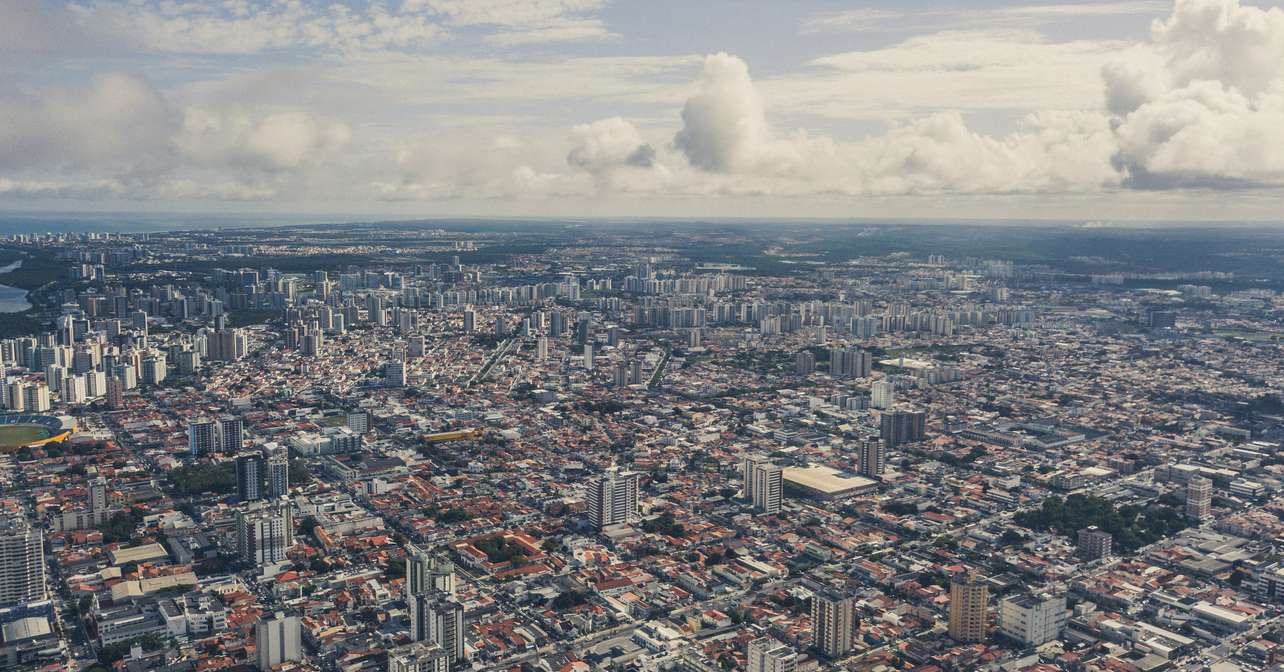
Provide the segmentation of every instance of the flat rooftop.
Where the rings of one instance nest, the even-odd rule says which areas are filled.
[[[871,490],[877,487],[878,481],[860,476],[852,475],[843,475],[840,471],[826,466],[815,465],[806,467],[791,467],[783,469],[783,479],[786,483],[816,496],[826,498],[844,497]]]

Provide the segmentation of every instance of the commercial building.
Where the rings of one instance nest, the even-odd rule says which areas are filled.
[[[838,499],[857,495],[873,491],[878,488],[878,482],[862,476],[844,475],[836,469],[822,465],[812,465],[805,467],[788,467],[783,469],[783,481],[789,490],[808,497],[825,500]]]

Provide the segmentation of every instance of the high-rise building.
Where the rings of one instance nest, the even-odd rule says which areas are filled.
[[[870,407],[877,409],[887,409],[891,407],[894,402],[895,396],[895,384],[890,381],[875,381],[871,386],[871,390]]]
[[[988,610],[988,583],[973,573],[959,573],[952,577],[950,585],[949,636],[957,642],[973,643],[984,641],[986,637]]]
[[[1112,552],[1112,534],[1100,529],[1096,525],[1077,530],[1077,555],[1089,560],[1099,560],[1110,556]]]
[[[388,672],[448,672],[450,665],[448,653],[438,644],[426,642],[416,642],[388,650]]]
[[[745,496],[757,510],[770,514],[778,513],[781,509],[783,494],[783,470],[763,456],[751,456],[744,459],[742,469]]]
[[[902,444],[919,442],[925,440],[926,414],[921,411],[891,411],[883,413],[880,419],[880,435],[886,449],[890,450]]]
[[[0,608],[45,600],[47,596],[43,542],[43,534],[40,529],[31,527],[24,518],[15,514],[0,515],[0,604]]]
[[[106,379],[106,400],[108,407],[113,410],[118,410],[124,408],[124,383],[120,379],[113,376]]]
[[[548,341],[547,337],[542,336],[537,338],[536,345],[536,357],[538,361],[545,361],[548,357]]]
[[[7,382],[3,384],[2,406],[11,411],[21,411],[26,410],[25,401],[25,391],[30,385],[21,381]]]
[[[411,544],[407,547],[405,587],[407,599],[411,597],[430,594],[436,592],[451,596],[455,596],[456,586],[455,568],[452,562],[430,554]]]
[[[1192,476],[1187,482],[1187,488],[1185,502],[1185,511],[1188,518],[1197,521],[1203,521],[1211,516],[1212,481],[1201,476]]]
[[[162,352],[153,352],[142,360],[142,377],[144,384],[153,385],[157,385],[164,381],[167,375],[167,368],[166,355]]]
[[[266,480],[267,490],[267,496],[274,499],[287,496],[289,492],[289,457],[288,450],[279,446],[272,446],[266,449],[266,460],[267,476]]]
[[[262,454],[257,452],[247,452],[236,455],[235,464],[237,480],[237,493],[238,501],[243,502],[258,500],[264,496],[263,487],[265,467],[265,460]]]
[[[859,473],[867,478],[880,479],[885,471],[885,456],[884,443],[880,438],[866,437],[860,441],[859,468]]]
[[[217,432],[218,430],[217,441],[220,452],[227,454],[235,454],[242,449],[244,441],[244,430],[243,421],[237,417],[227,415],[219,418]]]
[[[747,672],[795,672],[797,655],[793,648],[783,644],[772,638],[764,636],[750,641],[747,646]]]
[[[470,308],[465,310],[463,314],[463,327],[465,333],[472,333],[476,331],[476,312]]]
[[[795,374],[801,376],[809,375],[815,372],[816,366],[815,356],[811,351],[804,350],[796,354],[794,360]]]
[[[855,626],[854,601],[852,597],[832,589],[825,588],[816,591],[812,598],[812,610],[813,644],[817,652],[830,659],[842,658],[850,653],[853,647],[853,633]]]
[[[90,493],[90,510],[95,512],[106,511],[108,507],[108,492],[106,479],[100,476],[91,480],[89,489]]]
[[[215,421],[206,419],[189,421],[187,429],[189,444],[189,451],[192,456],[206,455],[214,452],[217,442],[217,425]]]
[[[1026,646],[1038,646],[1059,638],[1067,623],[1066,599],[1063,595],[1055,596],[1048,594],[1039,595],[1017,595],[1006,598],[1000,602],[999,617],[999,629],[1002,634],[1019,642]]]
[[[426,641],[439,645],[445,652],[452,666],[465,657],[464,644],[465,633],[464,610],[461,604],[443,593],[432,592],[428,594],[413,596],[408,601],[411,624],[411,640],[416,641]]]
[[[250,503],[238,510],[236,517],[238,551],[239,559],[245,563],[257,566],[276,563],[286,560],[288,551],[294,546],[292,513],[288,500],[283,498],[278,500],[262,500]]]
[[[23,403],[26,411],[34,413],[47,412],[51,407],[50,390],[49,386],[43,383],[35,383],[37,384],[27,385],[22,389],[23,395]]]
[[[255,624],[255,642],[258,668],[262,672],[266,672],[285,662],[302,660],[303,654],[301,635],[301,624],[298,616],[288,616],[279,611],[269,617],[265,615]]]
[[[634,522],[639,518],[639,474],[630,472],[622,472],[615,468],[611,468],[604,474],[592,480],[589,485],[588,498],[588,514],[590,523],[597,529],[612,525]]]
[[[365,434],[370,431],[370,416],[365,410],[360,411],[347,412],[345,423],[347,427],[357,434]]]
[[[851,348],[829,348],[829,371],[831,376],[838,378],[869,378],[872,372],[872,357],[870,353],[862,350]]]
[[[384,374],[384,386],[398,388],[407,386],[407,378],[406,363],[404,358],[393,358],[386,363]]]
[[[592,371],[594,363],[594,352],[592,344],[585,344],[583,347],[583,365],[586,371]]]

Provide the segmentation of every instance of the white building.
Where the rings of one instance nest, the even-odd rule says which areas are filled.
[[[293,517],[288,500],[259,500],[238,511],[236,516],[238,553],[242,561],[257,566],[279,563],[285,560],[288,552],[293,545]]]
[[[0,607],[36,602],[46,599],[45,568],[42,531],[31,527],[24,519],[16,515],[10,515],[0,520]]]
[[[588,513],[591,524],[597,529],[612,525],[634,522],[639,518],[639,474],[630,472],[621,472],[616,468],[611,468],[603,475],[594,479],[589,485],[588,500]]]
[[[1009,597],[1001,601],[999,613],[999,629],[1001,633],[1028,646],[1037,646],[1059,638],[1066,626],[1068,615],[1065,596],[1041,595],[1020,595]]]
[[[257,661],[259,670],[265,671],[284,662],[301,660],[303,656],[301,640],[301,625],[297,616],[286,616],[283,612],[276,612],[273,617],[261,619],[255,626]]]
[[[770,637],[763,637],[750,641],[747,646],[747,672],[793,672],[796,668],[796,661],[797,655],[794,649],[777,641]]]
[[[770,514],[778,513],[781,509],[783,496],[783,470],[762,456],[751,456],[744,459],[742,470],[744,481],[744,494],[757,510]]]
[[[870,404],[872,408],[879,409],[888,409],[893,405],[895,396],[895,384],[889,381],[876,381],[871,386],[871,399]]]

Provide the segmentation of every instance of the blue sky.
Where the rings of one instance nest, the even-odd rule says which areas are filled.
[[[604,0],[393,0],[371,3],[158,0],[47,2],[0,1],[0,210],[146,210],[206,212],[317,212],[380,215],[962,217],[1126,219],[1280,219],[1284,158],[1269,149],[1284,143],[1284,13],[1274,3],[1225,0],[1085,2],[608,2]]]

